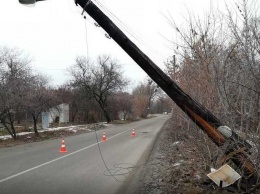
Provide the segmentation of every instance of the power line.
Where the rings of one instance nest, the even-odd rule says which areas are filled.
[[[120,19],[108,8],[98,0],[94,0],[104,12],[106,12],[110,17],[114,19],[114,20],[117,24],[118,25],[124,29],[127,33],[140,43],[140,44],[148,49],[158,56],[160,58],[164,60],[165,60],[165,58],[161,53],[156,50],[146,42],[143,39],[145,38],[140,38],[138,34],[126,24]],[[141,36],[143,36],[142,34]]]
[[[86,20],[86,16],[84,16],[85,21],[84,19],[85,26],[85,30],[86,34],[85,38],[87,50],[87,61],[89,58],[89,50],[88,37],[87,24]]]

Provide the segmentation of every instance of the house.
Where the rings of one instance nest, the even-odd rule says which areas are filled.
[[[69,104],[63,103],[55,107],[53,107],[47,111],[42,113],[42,128],[44,129],[48,128],[50,123],[65,123],[69,122]]]

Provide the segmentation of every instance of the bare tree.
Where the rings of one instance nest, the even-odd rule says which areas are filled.
[[[1,67],[0,76],[0,99],[1,97],[0,106],[0,119],[2,123],[13,138],[16,138],[16,133],[14,124],[15,118],[15,113],[19,112],[22,106],[22,102],[25,96],[29,91],[29,87],[30,83],[34,78],[31,72],[30,65],[30,61],[28,57],[23,54],[23,52],[16,48],[12,49],[5,47],[0,48],[0,62]]]
[[[62,85],[64,86],[60,86],[56,91],[56,94],[58,98],[62,103],[66,103],[70,105],[70,121],[73,122],[94,122],[98,120],[100,118],[96,115],[100,115],[100,109],[97,104],[94,100],[90,98],[90,95],[85,94],[85,90],[79,87],[73,87],[69,85]]]
[[[71,87],[68,85],[61,85],[56,91],[57,96],[59,100],[63,103],[66,103],[70,105],[70,121],[73,122],[75,121],[75,119],[79,113],[80,109],[80,106],[81,108],[83,103],[82,100],[83,96],[80,90],[75,89]]]
[[[23,108],[25,109],[26,113],[30,115],[32,117],[34,125],[33,124],[34,131],[36,135],[39,135],[37,127],[37,123],[42,113],[43,112],[48,110],[58,104],[59,102],[57,98],[54,90],[48,87],[48,78],[45,77],[47,76],[37,75],[31,83],[30,88],[30,92],[27,93],[23,100]]]
[[[111,122],[111,118],[108,107],[108,98],[116,92],[122,89],[127,85],[128,81],[123,76],[119,64],[116,60],[112,60],[110,56],[99,56],[96,61],[96,65],[89,60],[84,57],[76,57],[76,63],[69,71],[72,76],[73,76],[72,85],[77,88],[80,88],[88,98],[94,98],[97,103],[98,103],[104,114],[107,122]]]
[[[161,114],[167,112],[167,113],[171,113],[173,105],[173,101],[164,93],[164,94],[158,96],[153,104],[152,108],[152,112]]]
[[[230,90],[225,93],[229,98],[229,103],[234,105],[232,105],[234,112],[237,116],[236,118],[240,123],[241,129],[259,131],[260,127],[260,53],[260,39],[259,35],[260,31],[260,21],[259,8],[254,0],[241,0],[236,2],[234,11],[229,10],[228,22],[233,36],[234,47],[230,56],[229,65],[235,75],[232,78],[229,74],[230,79],[222,85],[229,89],[236,88],[237,92],[237,95],[232,94]]]
[[[152,104],[153,100],[158,92],[158,87],[152,80],[148,79],[147,82],[141,83],[135,88],[133,90],[134,110],[137,115],[143,118],[146,118],[148,114]]]
[[[110,108],[114,114],[115,115],[113,116],[118,118],[121,113],[123,120],[126,120],[129,115],[131,114],[132,110],[133,103],[132,102],[132,95],[127,92],[118,92],[110,98],[110,102],[109,104]]]
[[[259,94],[260,80],[260,55],[259,51],[260,45],[259,32],[259,13],[256,4],[250,5],[257,1],[251,0],[241,0],[234,3],[235,10],[228,9],[228,16],[212,10],[210,14],[206,15],[204,20],[191,15],[187,20],[187,28],[180,28],[171,18],[168,20],[174,29],[179,35],[179,41],[174,42],[174,54],[178,59],[178,68],[177,81],[186,92],[213,112],[225,123],[241,134],[252,140],[252,133],[259,131],[260,109]],[[207,158],[204,163],[209,163],[216,151],[211,150],[207,140],[203,138],[206,146],[200,146],[202,151],[205,147],[203,158]],[[167,72],[171,75],[174,68],[173,63],[168,62]],[[259,138],[255,142],[256,147],[260,148]],[[258,165],[260,155],[258,150],[258,159],[254,160]]]

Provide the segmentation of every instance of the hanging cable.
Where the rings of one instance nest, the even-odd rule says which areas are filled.
[[[87,6],[91,3],[91,0],[88,0],[84,7],[82,12],[81,15],[83,15]],[[76,5],[77,5],[77,4],[76,3]]]
[[[153,52],[155,54],[160,58],[164,60],[165,60],[165,58],[161,53],[156,50],[151,46],[147,43],[141,38],[126,24],[113,13],[110,9],[105,6],[98,0],[94,0],[101,9],[107,13],[110,17],[114,19],[117,24],[123,28],[126,32],[140,43],[149,50]]]
[[[88,31],[87,26],[86,17],[84,18],[85,20],[84,19],[85,23],[85,27],[86,35],[85,41],[86,40],[87,54],[87,61],[89,58],[89,50],[88,37]]]
[[[111,176],[117,181],[120,182],[125,182],[126,180],[125,174],[123,173],[119,174],[121,173],[118,173],[118,169],[116,172],[117,174],[110,172],[114,169],[109,169],[104,159],[100,146],[100,142],[98,140],[96,129],[95,130],[95,135],[98,147],[99,153],[101,157],[103,163],[106,169],[106,171],[104,171],[104,175]],[[124,177],[124,179],[123,180],[119,180],[115,175],[125,176]],[[108,174],[105,174],[105,172],[108,172]]]

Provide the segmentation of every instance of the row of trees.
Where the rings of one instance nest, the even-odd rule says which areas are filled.
[[[96,64],[82,56],[76,58],[76,62],[69,70],[69,71],[73,78],[69,84],[70,88],[82,94],[82,99],[84,100],[88,99],[94,101],[102,112],[107,122],[111,122],[113,120],[118,119],[119,114],[121,113],[123,119],[129,118],[133,119],[137,117],[146,118],[150,111],[162,113],[162,109],[156,108],[157,104],[165,101],[164,110],[169,112],[170,106],[169,99],[165,97],[161,90],[156,86],[154,82],[148,79],[142,83],[142,82],[134,88],[131,94],[125,91],[125,89],[129,83],[128,79],[123,77],[120,64],[115,60],[108,56],[101,56],[96,59]]]
[[[82,56],[76,57],[75,64],[70,67],[68,71],[73,78],[64,85],[56,88],[50,87],[48,78],[32,70],[31,65],[31,59],[20,50],[4,47],[0,47],[0,122],[3,128],[5,128],[13,138],[16,138],[16,126],[19,125],[27,128],[33,125],[34,132],[38,135],[37,123],[41,120],[42,113],[62,103],[68,103],[70,106],[70,122],[96,122],[104,120],[108,122],[117,119],[121,116],[121,119],[134,119],[138,117],[146,118],[150,111],[160,112],[169,110],[168,105],[168,100],[160,91],[152,81],[147,81],[138,85],[134,88],[132,93],[126,92],[126,88],[130,81],[124,77],[119,62],[113,59],[109,56],[99,56],[97,60],[93,61]],[[164,104],[165,110],[161,110],[158,106],[159,103]]]
[[[167,61],[167,71],[172,78],[176,80],[185,91],[216,114],[224,121],[230,124],[233,128],[238,129],[259,131],[260,127],[260,28],[260,18],[257,13],[252,11],[255,5],[251,4],[257,1],[241,0],[236,5],[237,16],[229,10],[227,16],[219,12],[212,11],[211,14],[207,15],[205,21],[191,17],[188,23],[188,28],[184,29],[179,28],[173,21],[169,20],[176,31],[179,35],[182,41],[174,43],[174,50],[178,63],[173,60]]]
[[[216,115],[222,121],[233,129],[251,139],[256,138],[255,144],[259,149],[260,111],[260,17],[257,11],[257,1],[253,0],[240,0],[235,3],[232,9],[227,8],[227,12],[225,14],[219,11],[211,10],[210,14],[206,15],[204,20],[191,15],[187,20],[187,27],[179,27],[173,20],[169,19],[169,21],[175,31],[179,36],[177,41],[173,42],[174,52],[174,58],[166,63],[166,70],[171,77],[189,94],[199,102],[204,105]],[[187,121],[180,112],[174,114],[179,116],[177,119],[180,124],[189,128],[190,126]],[[259,152],[255,155],[259,161]],[[209,151],[208,147],[204,146],[207,152]],[[211,149],[211,153],[216,152]],[[208,159],[212,159],[210,155]]]
[[[12,49],[5,47],[0,47],[0,114],[0,122],[14,139],[16,136],[15,121],[18,125],[27,116],[32,118],[34,122],[34,129],[36,134],[38,133],[36,124],[41,114],[41,112],[53,106],[58,102],[53,96],[53,91],[49,90],[48,85],[48,80],[43,76],[39,74],[33,72],[30,66],[31,60],[21,50],[17,49]]]

